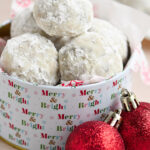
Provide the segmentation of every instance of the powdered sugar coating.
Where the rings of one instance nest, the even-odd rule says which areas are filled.
[[[38,34],[33,34],[27,33],[20,36],[13,38],[10,40],[8,40],[7,44],[1,56],[1,63],[2,67],[6,73],[7,72],[10,75],[18,77],[23,80],[43,85],[47,84],[51,85],[55,85],[58,81],[59,80],[58,75],[58,63],[57,61],[58,57],[58,53],[55,48],[52,42],[44,37]]]
[[[36,21],[40,28],[44,30],[45,32],[51,36],[68,36],[72,37],[80,34],[86,31],[91,27],[91,23],[93,19],[93,11],[91,2],[88,0],[36,0],[35,2],[34,9],[33,13]]]
[[[73,39],[70,43],[66,44],[63,48],[60,49],[59,54],[59,63],[61,78],[61,80],[69,81],[70,80],[88,80],[96,76],[100,76],[103,77],[108,78],[115,75],[123,70],[123,65],[121,57],[118,53],[114,53],[113,51],[110,51],[111,47],[110,48],[106,48],[100,37],[97,33],[88,32],[86,33]]]
[[[17,15],[12,21],[11,26],[11,37],[13,37],[21,35],[25,33],[37,33],[44,34],[44,33],[37,25],[33,16],[33,10],[32,12],[33,8],[31,7],[27,8],[26,8],[18,14]]]
[[[95,32],[99,34],[100,38],[103,43],[103,44],[105,47],[110,49],[116,53],[119,53],[121,56],[124,63],[127,59],[128,53],[128,48],[127,39],[125,35],[118,29],[112,25],[108,22],[103,20],[94,18],[91,29],[90,28],[89,32]]]

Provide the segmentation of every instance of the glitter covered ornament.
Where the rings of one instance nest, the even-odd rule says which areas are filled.
[[[123,138],[125,144],[126,150],[149,150],[150,148],[150,103],[146,103],[142,102],[140,104],[137,100],[136,96],[132,93],[128,92],[127,90],[123,90],[121,99],[123,104],[126,111],[123,112],[122,115],[121,114],[123,120],[119,130]]]
[[[99,121],[92,121],[86,122],[80,125],[72,132],[68,138],[65,149],[68,150],[125,150],[123,141],[118,131],[113,127],[112,126],[118,127],[118,126],[120,123],[119,118],[120,120],[120,115],[113,113],[111,113],[106,120],[107,121],[106,122]],[[111,122],[110,125],[106,123],[107,122]]]

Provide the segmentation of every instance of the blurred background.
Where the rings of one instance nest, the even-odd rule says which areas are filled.
[[[149,101],[150,103],[150,85],[145,85],[142,81],[140,77],[140,73],[138,72],[133,74],[133,90],[136,94],[138,99],[142,101]],[[9,19],[10,18],[10,14],[11,2],[13,0],[0,0],[0,24]],[[132,6],[137,8],[148,13],[150,12],[150,1],[148,0],[117,0],[129,5],[133,5]],[[150,65],[150,40],[146,40],[146,38],[143,42],[143,48]],[[15,150],[3,142],[1,140],[0,143],[0,150]],[[148,9],[149,11],[149,12],[147,11]],[[146,8],[143,8],[144,7]]]

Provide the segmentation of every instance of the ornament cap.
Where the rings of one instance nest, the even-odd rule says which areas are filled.
[[[121,94],[121,101],[124,109],[129,112],[130,111],[133,109],[136,109],[140,104],[136,97],[136,95],[132,92],[130,92],[126,89],[122,89]]]
[[[107,124],[111,124],[109,125],[115,128],[118,129],[122,121],[122,117],[120,116],[122,112],[122,110],[120,109],[118,110],[117,110],[114,112],[111,111],[107,117],[104,122],[109,123]]]

